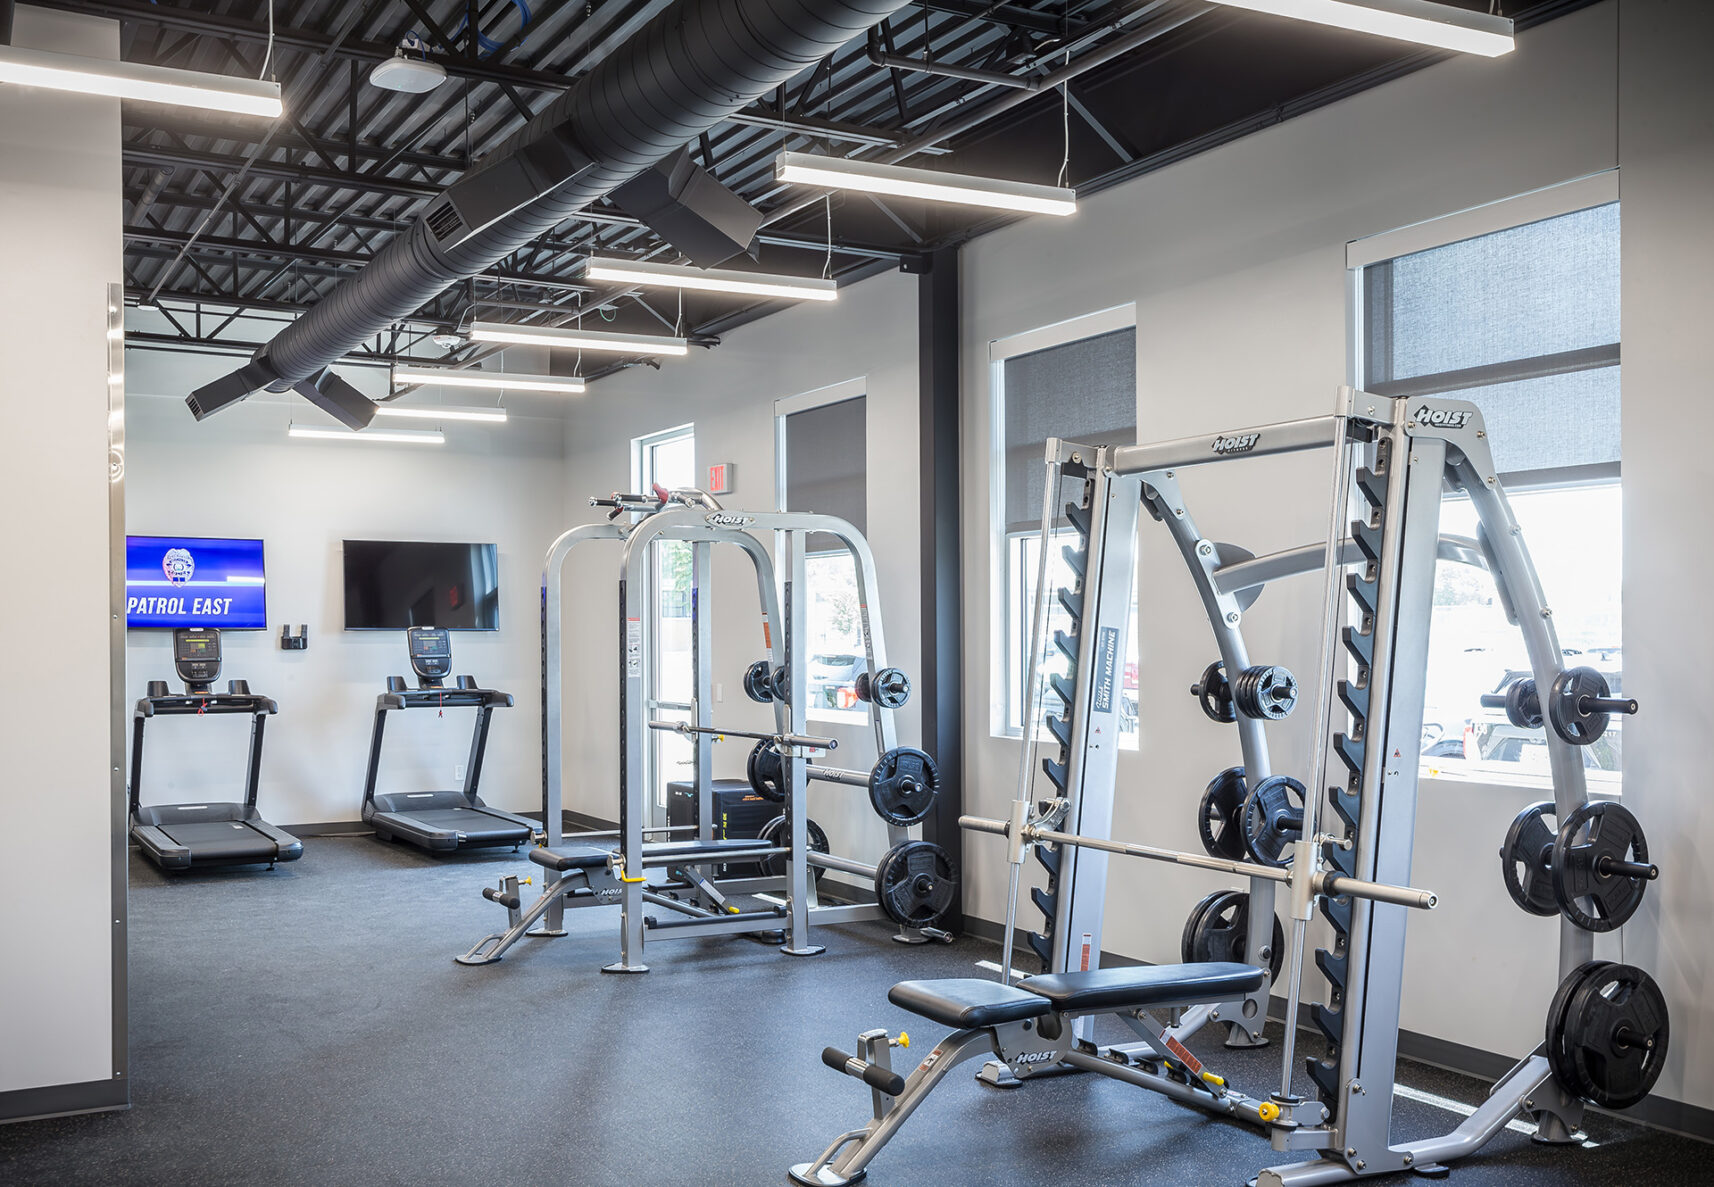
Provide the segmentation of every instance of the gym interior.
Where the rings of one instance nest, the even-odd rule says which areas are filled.
[[[1699,775],[1710,715],[1683,699],[1714,632],[1682,599],[1714,579],[1701,516],[1714,501],[1705,346],[1714,310],[1714,9],[1687,0],[0,0],[0,501],[9,574],[0,589],[0,1181],[12,1184],[289,1182],[758,1184],[1209,1183],[1714,1183],[1714,1000],[1703,981],[1714,822]]]

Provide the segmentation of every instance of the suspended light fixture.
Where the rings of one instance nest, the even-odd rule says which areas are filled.
[[[1076,193],[1072,189],[795,152],[782,152],[775,160],[775,178],[781,182],[882,194],[1029,213],[1068,215],[1076,211]]]
[[[287,432],[290,437],[302,439],[337,440],[441,445],[445,443],[444,434],[437,430],[421,430],[403,429],[383,431],[365,430],[361,431],[313,426],[300,426],[292,424]]]
[[[728,269],[708,269],[607,257],[593,256],[586,262],[585,275],[587,279],[685,290],[750,295],[782,299],[833,301],[838,298],[837,282],[829,279],[764,274]]]
[[[382,403],[375,409],[377,417],[496,423],[507,423],[508,415],[504,408],[481,409],[427,406],[402,406],[395,403]]]
[[[582,378],[516,374],[470,369],[396,366],[391,369],[394,385],[423,384],[502,391],[525,391],[570,394],[579,394],[586,391],[586,383]]]
[[[1514,50],[1513,20],[1429,0],[1214,0],[1221,4],[1492,58]]]
[[[5,45],[0,45],[0,83],[4,83],[271,118],[279,117],[283,111],[279,85],[273,81],[230,76]]]
[[[655,336],[502,323],[475,322],[471,325],[468,336],[472,341],[630,354],[683,356],[688,353],[688,339],[678,337]]]

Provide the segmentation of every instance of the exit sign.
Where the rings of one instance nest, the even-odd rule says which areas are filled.
[[[706,489],[708,493],[717,495],[731,493],[735,482],[735,465],[729,462],[711,464],[708,468],[708,478]]]

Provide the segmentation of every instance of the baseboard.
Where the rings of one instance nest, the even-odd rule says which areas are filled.
[[[114,1079],[0,1092],[0,1124],[37,1120],[76,1114],[122,1110],[129,1108],[128,1083]]]
[[[298,838],[356,835],[364,835],[372,833],[371,827],[362,820],[284,824],[278,825],[280,829]]]

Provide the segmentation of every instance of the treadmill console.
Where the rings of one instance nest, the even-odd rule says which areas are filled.
[[[422,688],[439,688],[452,670],[450,635],[448,629],[429,627],[411,627],[407,632],[410,662]]]
[[[181,628],[174,631],[174,658],[177,674],[184,682],[188,692],[197,693],[209,692],[221,669],[221,635],[218,629],[193,629]]]

